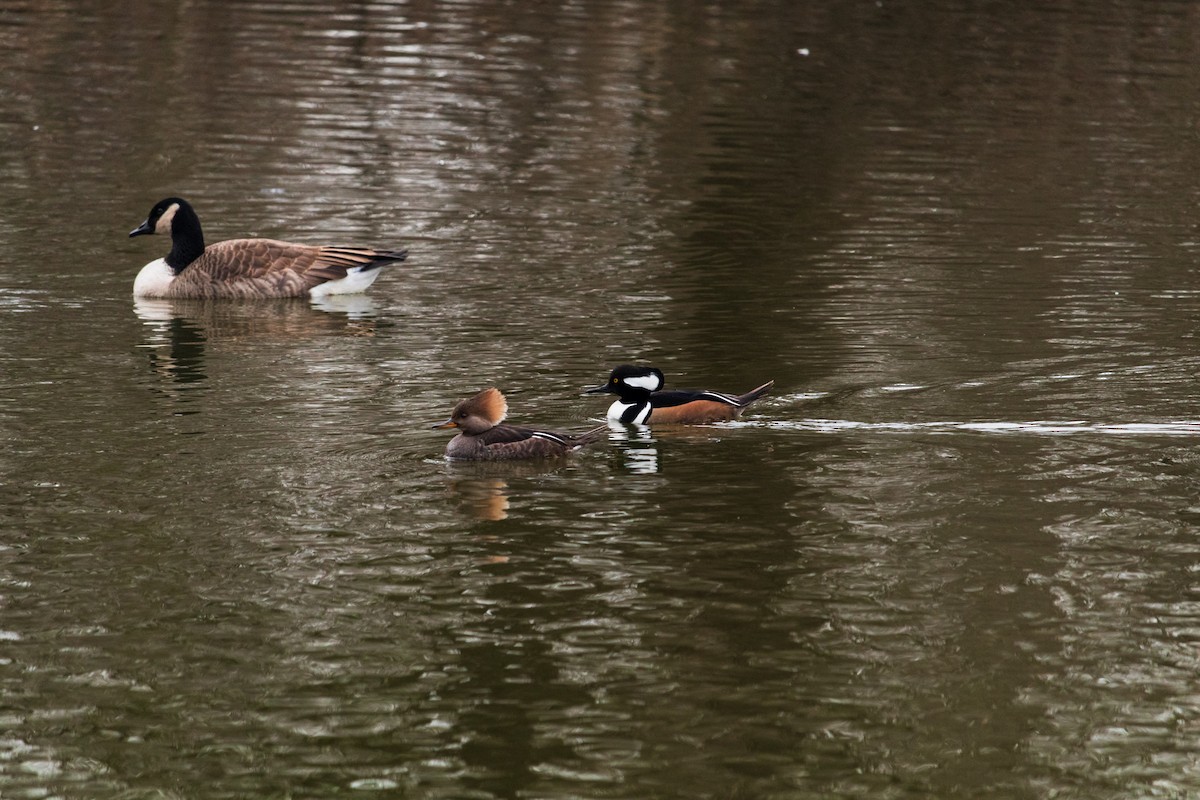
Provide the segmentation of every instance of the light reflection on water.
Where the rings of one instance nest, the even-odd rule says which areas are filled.
[[[1197,572],[1194,214],[1193,36],[1185,8],[1169,3],[964,9],[953,3],[688,7],[461,3],[435,5],[200,4],[0,11],[0,201],[0,549],[0,795],[20,797],[314,797],[355,792],[414,797],[1105,796],[1196,793],[1193,739]],[[131,301],[132,276],[161,249],[124,238],[155,198],[177,193],[194,200],[210,240],[247,235],[410,248],[365,297],[256,304]],[[579,391],[628,361],[657,362],[677,384],[740,390],[774,377],[777,388],[738,423],[679,429],[614,426],[606,441],[561,464],[461,465],[444,461],[445,432],[427,430],[459,399],[493,383],[508,393],[515,422],[584,428],[605,406]]]

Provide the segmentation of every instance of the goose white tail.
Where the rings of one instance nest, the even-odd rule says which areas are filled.
[[[346,277],[317,285],[310,290],[310,297],[315,298],[322,298],[330,295],[351,294],[357,294],[365,292],[377,278],[381,270],[376,266],[371,268],[357,267],[348,270]]]

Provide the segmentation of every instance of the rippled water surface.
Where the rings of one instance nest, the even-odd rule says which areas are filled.
[[[1200,411],[1197,407],[1200,13],[1187,2],[670,3],[666,2],[0,3],[0,796],[18,798],[438,798],[1179,797],[1200,795]],[[363,297],[260,303],[133,302],[132,276],[168,248],[162,237],[126,238],[158,198],[179,194],[195,203],[210,241],[247,235],[410,249]],[[737,424],[624,430],[567,462],[476,466],[444,462],[445,431],[430,430],[458,400],[490,384],[506,390],[513,420],[582,430],[604,414],[604,400],[580,392],[621,362],[657,363],[672,384],[741,392],[773,377],[776,389]]]

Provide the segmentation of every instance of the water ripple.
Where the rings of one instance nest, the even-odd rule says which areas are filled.
[[[860,421],[827,419],[808,419],[804,420],[746,420],[723,424],[719,427],[763,427],[780,430],[804,431],[826,433],[853,431],[901,433],[942,433],[965,432],[987,434],[1044,436],[1062,436],[1084,434],[1115,436],[1180,437],[1200,436],[1200,421],[1185,421],[1113,423],[1103,423],[1078,420],[1058,421],[1043,420],[1029,421],[973,421],[967,422],[947,421],[913,422]]]

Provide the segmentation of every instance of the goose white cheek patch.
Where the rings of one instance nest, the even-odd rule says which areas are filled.
[[[171,235],[171,227],[173,219],[180,206],[176,203],[172,203],[162,215],[157,222],[155,226],[155,233],[163,235]]]

